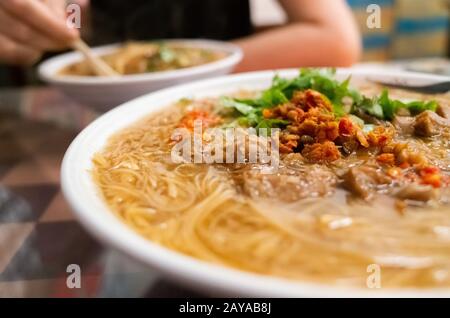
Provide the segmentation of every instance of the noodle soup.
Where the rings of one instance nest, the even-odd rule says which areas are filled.
[[[92,174],[105,200],[117,216],[141,235],[164,246],[199,259],[252,272],[292,279],[365,287],[369,270],[376,267],[381,271],[383,287],[450,287],[450,215],[449,96],[423,96],[397,90],[388,92],[364,83],[358,83],[359,91],[349,88],[348,83],[334,80],[333,75],[313,70],[302,70],[297,78],[288,80],[276,77],[271,87],[262,92],[238,92],[234,95],[198,100],[184,100],[127,128],[111,138],[106,147],[95,156]],[[243,149],[245,162],[196,163],[192,161],[174,162],[173,148],[183,140],[191,143],[196,123],[203,129],[199,135],[206,145],[219,142],[210,138],[207,129],[263,128],[276,131],[275,138],[279,159],[278,166],[249,161],[250,135],[241,143],[233,143],[233,150]],[[266,142],[269,137],[257,133],[255,140]],[[185,129],[186,135],[173,134],[178,129]],[[228,146],[226,140],[219,148]]]
[[[227,54],[223,52],[173,43],[160,43],[130,42],[119,48],[116,52],[100,57],[119,74],[123,75],[140,74],[165,71],[181,69],[197,66],[213,62],[227,57]],[[61,70],[58,75],[67,76],[96,76],[87,61],[83,61],[69,65]]]

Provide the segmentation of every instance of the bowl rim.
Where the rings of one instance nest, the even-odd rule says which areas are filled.
[[[216,88],[231,86],[260,81],[269,81],[275,73],[274,71],[262,71],[221,77],[180,85],[148,94],[121,105],[98,118],[82,131],[70,145],[64,157],[61,169],[61,183],[63,194],[71,206],[77,218],[91,234],[103,242],[157,270],[168,278],[182,283],[196,286],[200,289],[214,290],[228,295],[262,297],[450,297],[450,288],[420,289],[415,288],[371,290],[357,287],[337,286],[312,282],[297,281],[257,274],[202,261],[166,248],[142,237],[118,219],[106,205],[96,189],[92,179],[88,174],[88,167],[83,165],[83,162],[90,162],[95,151],[87,149],[101,130],[110,129],[108,136],[124,127],[128,126],[139,118],[159,110],[167,104],[166,100],[175,101],[188,92],[202,92]],[[446,77],[406,72],[362,71],[347,69],[339,69],[338,74],[342,75],[375,76],[408,78],[417,81],[439,81]],[[297,68],[276,71],[283,76],[293,76],[298,72]],[[123,120],[122,127],[112,128],[110,123],[126,117],[130,117]],[[142,104],[151,105],[152,100],[157,106],[142,107]],[[98,151],[104,146],[92,146]],[[165,100],[158,104],[157,100]]]
[[[196,66],[181,69],[140,74],[126,75],[118,77],[112,77],[98,76],[94,77],[82,76],[59,76],[55,73],[70,64],[81,60],[83,56],[78,52],[70,52],[58,55],[42,62],[38,67],[38,75],[43,81],[56,84],[97,85],[105,85],[157,81],[167,81],[185,78],[215,71],[218,69],[228,68],[237,65],[243,58],[243,52],[241,48],[233,43],[208,39],[165,39],[157,41],[163,41],[167,43],[179,43],[182,45],[211,49],[227,53],[229,55],[219,60]],[[99,55],[111,53],[124,43],[115,43],[102,46],[94,47],[93,52]]]

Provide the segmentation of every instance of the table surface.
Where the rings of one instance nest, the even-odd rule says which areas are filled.
[[[191,297],[200,295],[169,282],[150,269],[115,251],[102,246],[86,233],[74,218],[60,191],[59,176],[59,169],[64,152],[77,133],[98,115],[92,109],[76,104],[51,88],[6,89],[0,89],[0,297]],[[74,282],[73,272],[68,266],[72,264],[78,265],[81,273],[80,278],[81,288],[73,288],[67,281]]]

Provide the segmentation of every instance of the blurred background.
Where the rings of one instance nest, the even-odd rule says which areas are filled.
[[[448,61],[450,54],[449,36],[450,32],[449,16],[450,0],[347,0],[356,18],[361,32],[364,49],[361,62],[390,62],[394,61],[414,70],[425,71],[443,74],[450,74],[450,67]],[[252,32],[257,33],[270,28],[274,28],[284,25],[288,20],[286,14],[276,0],[250,0],[250,7]],[[34,68],[13,67],[0,64],[0,86],[20,86],[39,83],[35,75]],[[381,28],[368,28],[366,23],[369,14],[366,8],[371,4],[378,4],[381,8]],[[92,35],[89,31],[89,27],[83,27],[82,32],[84,37],[92,44],[111,43],[114,39],[105,38],[98,34]],[[89,26],[91,20],[89,16],[83,16],[83,26]],[[88,0],[72,1],[84,5]],[[102,18],[97,14],[97,20]],[[247,26],[238,26],[242,28]]]
[[[450,56],[450,26],[449,21],[450,1],[446,0],[347,0],[357,20],[363,40],[364,51],[362,61],[382,61],[419,58],[445,58]],[[253,24],[258,28],[280,26],[287,22],[287,17],[276,0],[252,0],[251,4]],[[369,28],[366,23],[369,14],[366,9],[372,4],[378,4],[381,8],[381,28]]]

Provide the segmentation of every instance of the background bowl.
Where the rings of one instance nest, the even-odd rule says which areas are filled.
[[[214,264],[204,262],[158,245],[140,236],[115,216],[102,199],[97,188],[89,172],[92,167],[92,156],[102,149],[110,136],[140,119],[167,106],[183,97],[198,98],[209,96],[218,96],[242,89],[262,89],[268,87],[275,73],[271,71],[260,72],[234,75],[178,86],[144,96],[127,103],[103,115],[86,128],[73,142],[66,153],[62,167],[62,188],[65,196],[80,221],[90,233],[102,241],[164,274],[170,279],[178,283],[188,285],[192,288],[228,296],[279,297],[392,297],[408,296],[413,297],[434,296],[450,296],[450,289],[377,289],[355,288],[294,281],[250,273]],[[413,84],[420,84],[436,82],[448,78],[410,73],[339,70],[336,77],[343,79],[352,74],[354,79],[400,80]],[[282,70],[277,73],[284,77],[295,77],[299,70]]]
[[[240,48],[230,43],[210,40],[167,40],[168,43],[176,43],[190,47],[195,47],[219,51],[228,53],[228,56],[220,60],[198,66],[183,69],[124,76],[119,78],[75,76],[58,76],[57,73],[66,66],[81,61],[83,58],[80,53],[74,52],[60,55],[43,62],[38,69],[39,76],[44,81],[53,85],[73,99],[83,104],[105,111],[131,99],[153,91],[178,84],[200,79],[229,74],[242,58],[242,52]],[[101,55],[114,52],[121,44],[115,44],[92,49],[96,54]]]

